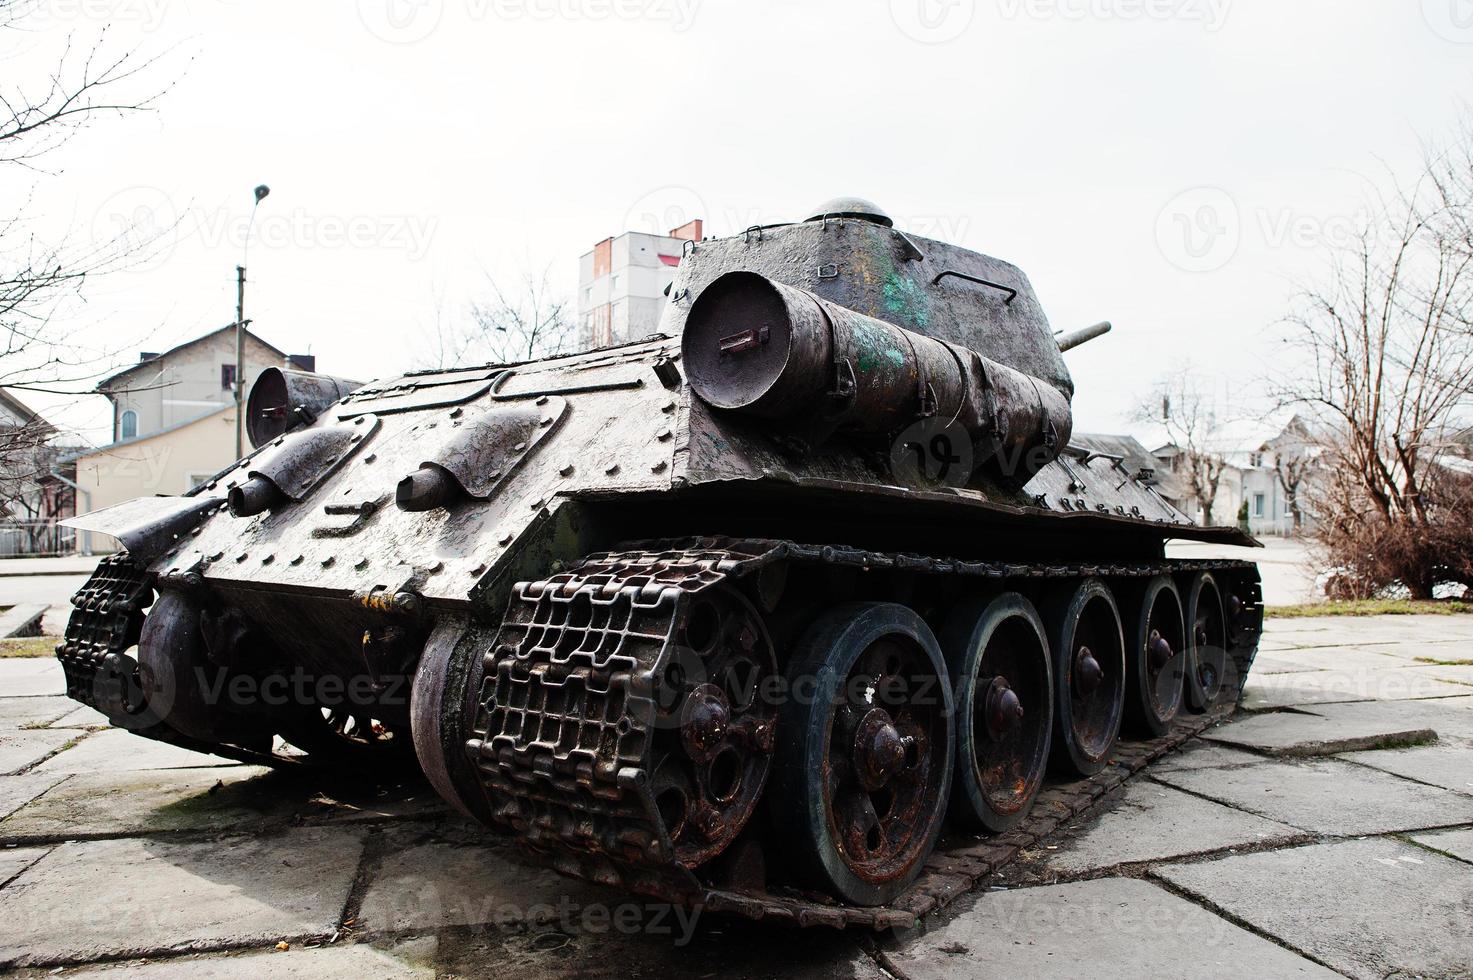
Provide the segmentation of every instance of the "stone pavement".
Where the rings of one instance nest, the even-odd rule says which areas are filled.
[[[0,972],[113,978],[378,977],[488,976],[553,977],[649,976],[850,978],[1236,976],[1473,976],[1473,751],[1473,616],[1272,621],[1246,702],[1258,706],[1154,764],[1114,793],[1094,815],[1039,843],[991,884],[903,934],[870,935],[766,926],[685,912],[559,877],[448,813],[426,784],[406,777],[378,784],[317,773],[275,772],[164,746],[105,728],[99,716],[60,697],[60,670],[50,661],[0,660]]]

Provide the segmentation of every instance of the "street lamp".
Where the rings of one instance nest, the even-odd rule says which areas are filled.
[[[248,321],[244,319],[243,311],[245,280],[245,262],[257,207],[270,192],[268,185],[261,184],[254,188],[254,200],[243,247],[241,263],[237,267],[236,369],[235,376],[236,435],[235,453],[238,460],[244,456],[245,421],[244,414],[245,349],[245,332]]]

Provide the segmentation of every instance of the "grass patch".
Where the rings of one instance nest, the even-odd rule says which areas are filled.
[[[1315,604],[1265,607],[1265,618],[1292,618],[1428,614],[1441,615],[1456,615],[1473,613],[1473,602],[1458,600],[1374,599],[1370,600],[1334,601]]]
[[[38,637],[0,639],[0,658],[26,658],[53,657],[60,638],[55,636],[42,636]]]

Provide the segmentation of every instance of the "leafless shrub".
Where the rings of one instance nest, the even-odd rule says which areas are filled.
[[[1425,168],[1414,184],[1372,204],[1372,218],[1353,242],[1330,252],[1327,273],[1303,291],[1289,320],[1308,355],[1308,370],[1285,386],[1286,399],[1309,407],[1324,420],[1325,477],[1316,489],[1319,539],[1334,574],[1334,590],[1347,595],[1368,595],[1397,583],[1417,598],[1429,597],[1439,581],[1473,582],[1473,513],[1468,478],[1449,465],[1455,435],[1468,426],[1473,375],[1473,128],[1471,124],[1455,141],[1427,150]]]

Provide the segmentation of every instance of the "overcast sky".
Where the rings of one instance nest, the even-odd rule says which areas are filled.
[[[42,236],[110,236],[131,223],[173,229],[144,266],[91,285],[86,307],[65,311],[66,326],[82,337],[141,338],[158,350],[233,320],[234,280],[254,185],[270,184],[250,248],[247,311],[261,336],[285,349],[315,353],[320,370],[366,380],[424,364],[438,315],[461,318],[484,278],[546,266],[571,296],[580,255],[597,240],[630,228],[657,231],[701,215],[711,235],[803,215],[840,193],[872,197],[906,229],[1003,257],[1026,270],[1057,330],[1113,319],[1117,332],[1068,355],[1075,376],[1077,429],[1117,431],[1150,383],[1189,357],[1242,412],[1258,414],[1254,383],[1286,357],[1280,320],[1296,281],[1315,268],[1318,242],[1352,226],[1368,188],[1415,167],[1421,138],[1450,132],[1473,85],[1473,2],[1464,0],[487,0],[42,0],[43,15],[0,41],[7,83],[49,68],[66,36],[89,41],[109,21],[108,48],[164,54],[152,77],[174,86],[152,114],[98,123],[49,162],[59,175],[4,174],[0,186],[6,209],[29,193],[33,229]],[[106,402],[79,408],[37,394],[32,400],[96,441]]]

